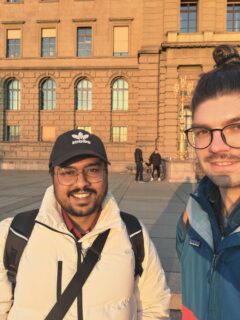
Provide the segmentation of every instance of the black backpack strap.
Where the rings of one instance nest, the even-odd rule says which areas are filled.
[[[70,282],[61,295],[45,319],[46,320],[62,320],[74,301],[77,297],[81,290],[86,280],[92,271],[95,265],[101,257],[101,253],[107,239],[110,229],[108,229],[97,237],[90,248],[89,248],[85,257],[82,263]]]
[[[121,211],[120,213],[121,217],[124,222],[126,226],[130,241],[131,241],[132,247],[134,253],[135,259],[135,277],[139,275],[140,276],[141,276],[143,271],[142,264],[144,257],[144,242],[143,238],[142,227],[138,219],[133,215]]]
[[[9,230],[7,237],[6,242],[4,253],[4,265],[7,270],[7,275],[10,282],[12,282],[13,292],[16,284],[16,276],[18,268],[19,263],[23,252],[26,245],[33,229],[35,223],[35,219],[39,210],[35,209],[30,211],[20,213],[15,216],[12,221]]]

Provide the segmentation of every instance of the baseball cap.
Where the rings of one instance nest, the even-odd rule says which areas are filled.
[[[99,137],[84,130],[75,129],[77,130],[72,130],[65,132],[59,136],[57,138],[53,146],[50,157],[49,162],[49,168],[60,165],[69,160],[75,157],[80,156],[84,156],[88,155],[91,156],[95,156],[99,158],[105,162],[105,163],[110,164],[109,160],[108,162],[106,151],[103,143]]]

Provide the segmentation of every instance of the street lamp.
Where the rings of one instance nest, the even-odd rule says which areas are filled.
[[[174,89],[175,96],[178,98],[178,122],[179,126],[178,139],[178,156],[180,160],[184,160],[188,157],[186,148],[185,147],[185,142],[184,131],[185,127],[184,118],[184,114],[185,98],[189,99],[192,93],[193,89],[193,84],[192,82],[188,82],[186,76],[184,77],[179,77],[178,82],[175,84]]]

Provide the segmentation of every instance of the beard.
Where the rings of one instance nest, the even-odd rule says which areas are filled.
[[[224,188],[235,188],[240,186],[240,172],[236,171],[237,172],[232,172],[220,174],[213,174],[212,172],[208,172],[208,169],[205,173],[213,182],[215,184],[219,187]],[[224,153],[226,154],[215,154],[205,157],[204,161],[208,163],[209,162],[217,160],[223,160],[236,162],[240,162],[240,156],[238,155],[233,155],[229,153]]]
[[[66,212],[71,216],[80,217],[84,217],[89,216],[95,213],[100,211],[102,202],[101,203],[95,202],[93,206],[86,210],[80,208],[77,210],[73,208],[73,207],[69,205],[65,205],[63,204],[61,205],[62,209]]]
[[[70,216],[79,217],[86,217],[96,213],[100,211],[102,207],[102,204],[107,194],[108,189],[108,185],[106,185],[104,190],[102,193],[98,194],[97,193],[94,189],[88,188],[87,187],[82,189],[75,189],[67,193],[67,199],[68,199],[76,193],[80,191],[84,191],[89,193],[91,194],[95,194],[96,196],[95,198],[90,205],[88,204],[85,205],[84,203],[79,205],[80,206],[73,206],[70,201],[65,201],[58,196],[56,191],[54,187],[54,193],[57,200],[60,205],[64,211],[68,213]]]
[[[240,176],[238,179],[235,175],[235,177],[231,177],[227,175],[218,175],[220,176],[213,175],[206,173],[206,174],[209,178],[209,179],[213,181],[213,183],[219,187],[224,188],[233,188],[240,187]]]

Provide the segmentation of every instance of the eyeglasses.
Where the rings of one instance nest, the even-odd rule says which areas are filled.
[[[103,180],[106,169],[104,166],[95,165],[93,166],[86,167],[81,171],[71,167],[59,167],[56,172],[55,174],[56,174],[58,178],[59,184],[67,186],[70,186],[77,182],[78,178],[78,177],[81,173],[87,181],[90,182],[95,183],[100,182]]]
[[[184,131],[187,137],[188,142],[193,148],[198,149],[204,149],[208,147],[212,143],[213,139],[213,132],[216,131],[220,131],[223,142],[227,145],[233,148],[240,148],[240,123],[235,123],[226,126],[222,129],[218,128],[214,129],[209,129],[205,127],[193,127],[188,129]]]

